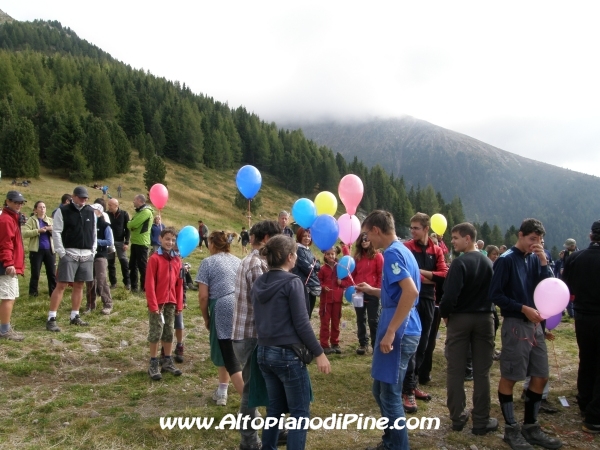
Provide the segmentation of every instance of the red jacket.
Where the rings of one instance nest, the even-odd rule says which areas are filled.
[[[17,274],[23,275],[25,266],[25,256],[21,231],[19,220],[19,213],[16,212],[4,206],[0,219],[0,275],[4,275],[6,267],[14,266]]]
[[[338,285],[337,271],[336,267],[332,267],[325,263],[321,267],[318,273],[318,277],[322,288],[321,292],[320,301],[323,303],[341,303],[342,301],[344,291],[343,286]],[[327,292],[326,287],[332,290],[328,291]]]
[[[356,261],[355,270],[351,273],[355,284],[358,284],[364,282],[375,288],[381,288],[381,284],[383,267],[383,256],[381,253],[377,252],[373,258],[371,259],[366,256],[362,257]]]
[[[183,311],[183,280],[181,276],[182,263],[178,256],[163,255],[161,247],[149,258],[146,271],[145,287],[147,303],[149,311],[153,312],[159,310],[162,305],[171,303],[176,305],[176,311]]]
[[[420,269],[433,272],[432,282],[439,283],[444,282],[448,269],[442,250],[439,246],[435,245],[431,239],[429,239],[423,255],[422,246],[418,242],[413,239],[403,243],[414,255]],[[435,284],[423,283],[425,277],[421,275],[422,282],[419,297],[434,300],[435,298]]]

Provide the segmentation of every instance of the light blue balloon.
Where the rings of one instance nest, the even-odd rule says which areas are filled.
[[[350,303],[352,303],[352,297],[356,291],[356,290],[355,286],[349,286],[346,290],[344,296],[345,294],[345,299]]]
[[[305,198],[301,198],[295,202],[292,208],[292,215],[296,223],[297,223],[303,228],[307,229],[311,227],[316,219],[317,215],[316,207],[313,202],[309,199]]]
[[[337,267],[337,276],[339,279],[343,279],[349,276],[354,270],[355,266],[355,262],[353,258],[348,255],[344,255],[337,264],[336,269]]]
[[[256,196],[262,185],[262,177],[258,169],[250,165],[246,165],[239,169],[236,178],[236,184],[239,190],[246,199],[251,200]]]
[[[177,237],[177,245],[180,255],[184,258],[190,255],[194,249],[198,246],[199,242],[199,232],[195,227],[187,225],[179,233]]]
[[[339,233],[339,227],[337,221],[332,215],[322,214],[317,217],[310,229],[313,242],[321,251],[325,251],[331,249],[337,241]]]

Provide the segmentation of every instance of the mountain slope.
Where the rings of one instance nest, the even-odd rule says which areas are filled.
[[[566,238],[573,237],[584,247],[590,225],[600,214],[600,179],[519,156],[497,148],[465,135],[410,117],[400,119],[376,120],[362,123],[344,124],[334,122],[313,124],[286,124],[292,127],[301,127],[307,137],[340,153],[347,159],[356,157],[370,167],[379,164],[395,176],[403,176],[408,186],[423,187],[430,183],[448,200],[457,195],[462,199],[467,218],[473,221],[497,223],[504,229],[520,223],[525,217],[536,217],[543,221],[548,233],[546,243],[561,246]]]

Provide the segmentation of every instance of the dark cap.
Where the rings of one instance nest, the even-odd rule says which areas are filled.
[[[198,223],[203,223],[203,220],[198,220]]]
[[[27,201],[20,192],[12,190],[14,191],[8,191],[6,198],[14,202],[25,202]]]
[[[78,186],[74,189],[73,194],[73,195],[78,197],[81,198],[89,198],[88,192],[86,188],[83,186]]]
[[[594,234],[600,234],[600,220],[598,220],[594,222],[591,227],[591,232]]]

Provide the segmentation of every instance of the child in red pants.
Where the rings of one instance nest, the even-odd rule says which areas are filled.
[[[320,328],[320,343],[324,350],[325,354],[338,353],[342,353],[339,344],[340,325],[343,293],[342,281],[337,276],[336,255],[342,251],[337,247],[324,251],[324,257],[325,263],[321,268],[318,274],[322,290],[320,298],[320,308],[319,312],[321,325]]]

